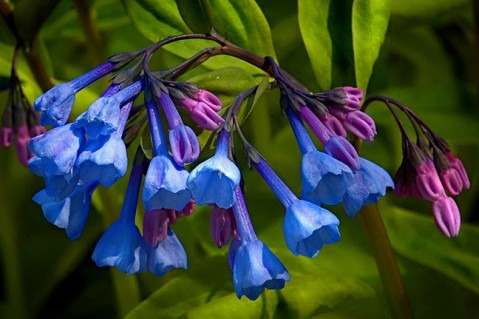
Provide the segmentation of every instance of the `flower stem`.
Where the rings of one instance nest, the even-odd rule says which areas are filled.
[[[399,319],[403,319],[414,318],[411,306],[407,296],[405,288],[401,278],[400,270],[383,222],[378,206],[375,203],[362,208],[359,217],[365,229],[376,263],[387,299],[392,311],[393,317]]]

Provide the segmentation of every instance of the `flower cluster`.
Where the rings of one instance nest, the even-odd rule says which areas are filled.
[[[6,107],[3,113],[0,124],[0,146],[6,148],[14,145],[16,150],[16,154],[19,161],[22,165],[26,166],[30,157],[32,156],[28,149],[28,145],[32,137],[45,133],[45,128],[40,125],[40,121],[38,113],[34,111],[24,93],[22,88],[21,83],[16,71],[16,58],[19,50],[16,50],[14,54],[14,60],[12,64],[12,68],[9,86],[9,93]]]
[[[396,185],[395,194],[399,196],[419,198],[432,202],[433,217],[438,228],[448,237],[453,237],[459,234],[461,219],[459,209],[452,196],[457,196],[465,189],[470,188],[470,182],[466,171],[461,161],[453,155],[446,141],[434,132],[415,114],[409,109],[392,100],[386,100],[387,106],[395,105],[406,114],[414,127],[417,138],[417,143],[412,142],[396,115],[396,119],[400,124],[402,135],[403,159],[401,164],[395,175]]]
[[[211,206],[210,224],[212,239],[218,247],[230,244],[228,257],[236,294],[254,300],[266,289],[282,289],[290,279],[287,270],[274,254],[256,235],[247,210],[243,191],[241,170],[234,158],[233,134],[238,132],[250,162],[276,195],[285,208],[283,229],[286,245],[293,254],[311,257],[317,256],[325,244],[334,244],[340,240],[339,219],[322,205],[342,205],[348,216],[354,217],[363,206],[378,202],[394,184],[387,172],[379,166],[361,157],[347,138],[347,132],[365,141],[372,141],[376,133],[374,121],[360,109],[363,92],[357,88],[343,87],[316,94],[307,91],[269,59],[265,59],[265,67],[269,66],[274,80],[268,89],[281,88],[281,105],[289,121],[302,154],[301,174],[302,190],[299,198],[294,194],[243,135],[237,117],[239,109],[247,97],[255,92],[257,86],[239,94],[226,112],[220,112],[223,104],[215,95],[190,83],[171,80],[187,65],[195,65],[195,60],[182,64],[176,69],[163,72],[150,72],[148,65],[149,57],[159,46],[114,56],[100,66],[73,80],[54,87],[34,101],[35,110],[41,112],[41,124],[54,126],[51,130],[30,140],[29,149],[33,156],[29,161],[31,171],[45,180],[45,188],[34,196],[34,201],[41,205],[46,219],[57,226],[63,228],[71,239],[79,238],[87,220],[92,194],[99,185],[109,187],[126,174],[128,167],[127,148],[144,128],[143,139],[149,131],[151,147],[148,153],[140,146],[135,155],[123,204],[119,217],[101,237],[96,246],[92,257],[98,266],[113,266],[128,274],[149,271],[160,276],[173,269],[187,267],[186,252],[171,227],[178,218],[191,215],[196,204]],[[453,207],[445,193],[454,194],[469,185],[462,165],[445,150],[445,143],[435,136],[434,161],[447,192],[439,190],[436,181],[423,182],[425,189],[414,194],[428,194],[440,211]],[[81,115],[69,122],[76,93],[98,79],[116,71],[109,88]],[[216,132],[216,146],[214,156],[197,164],[201,148],[194,130],[184,123],[178,108],[183,108],[199,128]],[[423,161],[405,164],[409,170],[423,164],[417,171],[417,181],[431,179],[431,164]],[[144,209],[142,232],[138,228],[135,219],[141,189],[141,198]],[[304,121],[324,146],[322,151],[318,150],[310,136]],[[440,227],[450,229],[445,218],[438,218]],[[399,182],[396,192],[405,192],[405,182]],[[125,70],[135,59],[140,62]],[[138,103],[141,94],[144,101]]]

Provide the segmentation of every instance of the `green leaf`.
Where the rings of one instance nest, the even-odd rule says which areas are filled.
[[[342,1],[321,0],[323,1],[307,0],[298,2],[298,17],[301,33],[306,49],[311,61],[313,70],[317,81],[321,89],[325,90],[335,86],[354,85],[354,61],[352,45],[351,20],[352,0]]]
[[[418,263],[426,266],[458,282],[472,291],[479,293],[479,273],[476,266],[479,265],[479,246],[470,244],[476,242],[479,237],[479,228],[463,224],[459,236],[455,238],[447,238],[438,230],[433,232],[435,225],[432,218],[421,215],[396,207],[389,207],[382,215],[394,248],[400,254]]]
[[[252,0],[245,0],[240,2],[232,1],[205,0],[201,3],[216,32],[235,44],[251,51],[261,56],[267,55],[275,57],[269,26],[259,6]],[[191,32],[189,25],[196,28],[198,23],[188,18],[189,24],[185,23],[174,0],[159,1],[151,0],[123,0],[126,9],[137,29],[150,40],[156,42],[167,37]],[[165,49],[182,58],[188,58],[209,45],[217,46],[210,41],[198,40],[187,40],[167,45]],[[216,57],[210,61],[205,62],[204,66],[210,69],[218,69],[230,66],[233,64],[245,69],[252,74],[259,73],[257,68],[229,57]],[[189,18],[191,8],[181,4],[183,15],[187,10]]]
[[[421,20],[429,20],[440,17],[455,10],[466,7],[470,2],[466,0],[426,0],[422,1],[408,0],[392,0],[392,15],[398,16],[416,21]]]
[[[184,21],[193,32],[207,33],[211,31],[212,26],[212,22],[209,16],[207,10],[208,2],[203,0],[176,0],[177,5],[180,13]]]
[[[331,87],[332,81],[333,55],[333,46],[331,37],[328,28],[328,19],[331,0],[318,1],[316,0],[303,0],[298,2],[298,18],[301,34],[308,54],[312,63],[312,67],[318,83],[322,89],[327,89]]]
[[[30,0],[20,0],[15,6],[13,14],[16,26],[21,38],[28,44],[31,44],[44,23],[61,0],[46,0],[42,1]]]
[[[390,0],[357,0],[353,2],[352,15],[352,28],[356,85],[366,92],[370,77],[381,47],[384,41],[389,20],[390,12]]]

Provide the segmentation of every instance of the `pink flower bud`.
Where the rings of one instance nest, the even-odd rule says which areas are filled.
[[[220,124],[224,122],[224,119],[211,108],[206,104],[202,102],[199,102],[190,113],[192,120],[197,124],[204,129],[209,130],[215,130],[219,128]]]
[[[441,172],[440,173],[440,178],[442,182],[443,186],[448,194],[452,196],[456,196],[457,195],[462,191],[463,187],[463,183],[460,174],[455,168],[451,167],[450,168]]]
[[[461,160],[457,158],[450,152],[446,152],[446,155],[452,167],[456,169],[456,170],[459,174],[461,178],[463,186],[466,190],[470,188],[470,182],[466,171]]]
[[[320,119],[321,121],[329,130],[331,132],[335,135],[346,137],[347,134],[345,129],[339,120],[339,119],[326,112],[325,116],[321,117]]]
[[[210,92],[202,89],[195,94],[195,98],[198,102],[202,102],[206,104],[212,109],[216,111],[220,111],[222,107],[222,103],[217,96]]]
[[[444,196],[439,199],[433,202],[433,207],[432,205],[434,219],[437,226],[447,237],[453,237],[458,235],[460,230],[461,218],[457,205],[451,197]]]
[[[13,131],[11,127],[1,127],[0,130],[0,146],[6,148],[11,146],[13,141]]]
[[[167,236],[169,220],[168,215],[168,209],[157,209],[144,213],[143,232],[143,236],[146,243],[152,247],[154,247],[160,242]]]
[[[36,125],[30,128],[30,136],[33,137],[38,136],[42,134],[46,133],[46,130],[44,126],[38,125]]]
[[[31,139],[29,132],[28,127],[26,123],[14,128],[16,136],[15,145],[17,157],[20,163],[24,166],[28,166],[28,160],[34,155],[28,150],[28,145]]]
[[[370,116],[363,112],[359,111],[348,112],[345,120],[343,124],[345,128],[358,137],[364,140],[368,141],[372,141],[376,133],[376,129],[374,121]]]
[[[358,110],[361,108],[360,100],[363,99],[364,95],[361,89],[360,88],[350,87],[342,87],[341,90],[348,96],[345,100],[347,106],[351,111]]]
[[[210,220],[210,229],[212,237],[217,247],[221,247],[225,245],[229,242],[235,231],[235,222],[233,214],[232,208],[227,209],[221,208],[215,205],[211,211]]]
[[[198,103],[198,101],[191,99],[187,97],[186,97],[183,99],[177,100],[184,108],[190,112],[195,108]]]
[[[443,186],[439,177],[432,161],[430,160],[426,160],[418,165],[416,168],[417,173],[416,180],[417,186],[422,198],[431,201],[435,201],[441,198],[446,196]]]
[[[308,107],[302,105],[299,110],[301,118],[305,121],[319,140],[325,145],[326,145],[330,138],[336,135],[330,131],[319,119]]]

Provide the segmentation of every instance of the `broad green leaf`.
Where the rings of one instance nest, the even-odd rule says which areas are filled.
[[[165,276],[164,284],[154,293],[141,303],[125,317],[129,319],[142,318],[178,318],[193,309],[212,300],[215,296],[220,297],[228,291],[232,289],[231,275],[227,261],[226,256],[215,256],[217,257],[204,258],[197,268],[190,269],[186,272],[179,270],[174,270]]]
[[[366,92],[370,77],[381,47],[385,37],[390,15],[390,0],[357,0],[353,2],[352,15],[352,28],[356,85]]]
[[[325,90],[335,86],[354,85],[354,60],[352,44],[351,24],[352,0],[340,1],[323,0],[321,1],[307,0],[298,2],[298,17],[301,33],[304,43],[312,64],[312,68],[318,83],[321,89]]]
[[[323,90],[330,88],[332,84],[333,52],[333,43],[328,28],[328,20],[331,0],[303,0],[298,2],[298,18],[301,34],[307,51],[311,61],[313,70],[319,85]]]
[[[466,8],[470,1],[464,0],[426,0],[422,1],[408,0],[392,0],[392,15],[398,16],[409,19],[413,21],[424,20],[428,20],[442,16],[461,8]]]
[[[208,1],[200,0],[176,0],[177,5],[180,13],[184,21],[193,32],[207,33],[211,31],[212,26],[212,22],[208,14],[209,8],[206,7],[209,6]]]
[[[216,32],[235,44],[253,52],[260,56],[269,55],[275,57],[270,30],[265,18],[256,2],[252,0],[238,2],[234,1],[226,1],[210,0],[202,2],[207,15],[211,19],[211,23]],[[123,0],[126,9],[137,29],[150,40],[156,42],[167,37],[191,32],[187,24],[183,21],[175,1],[171,0],[162,1],[148,0]],[[187,40],[167,45],[165,49],[182,58],[188,58],[207,46],[218,46],[214,42],[201,40]],[[251,73],[261,73],[257,68],[232,58],[224,57],[216,57],[210,61],[204,62],[205,66],[211,69],[219,69],[233,65],[237,65]]]
[[[435,230],[435,225],[432,217],[428,217],[396,207],[390,207],[386,210],[383,210],[383,217],[394,248],[399,254],[428,267],[458,282],[472,291],[479,293],[479,274],[477,270],[477,265],[479,265],[479,246],[470,244],[478,241],[479,235],[479,230],[477,226],[462,225],[461,231],[458,237],[454,238],[446,238],[439,230]]]
[[[29,0],[21,0],[16,3],[13,14],[16,26],[21,38],[28,44],[31,44],[44,23],[60,1],[61,0],[47,0],[43,1]]]

